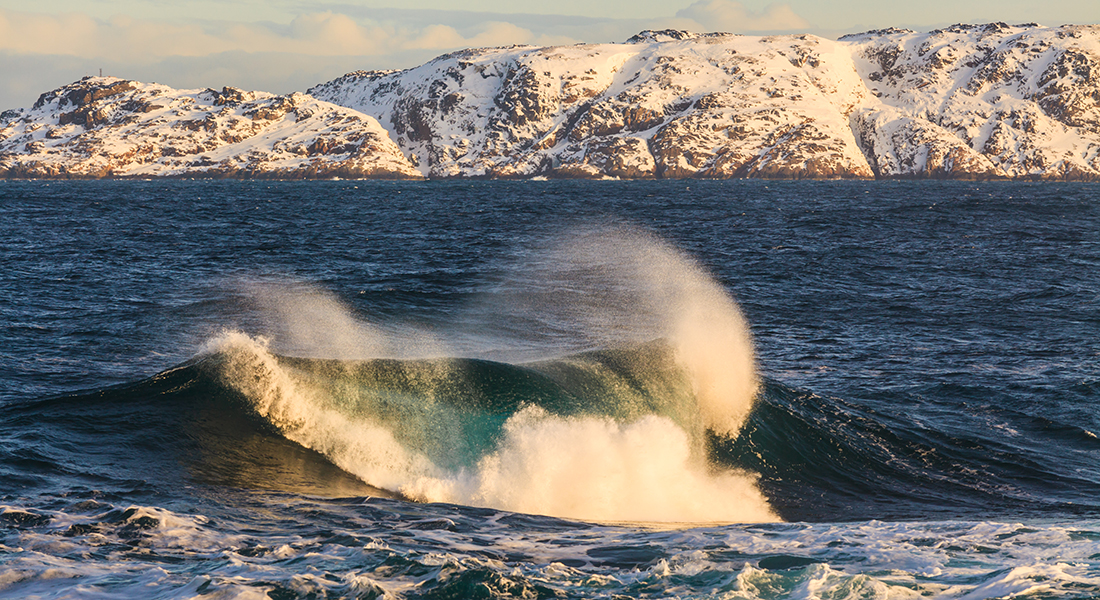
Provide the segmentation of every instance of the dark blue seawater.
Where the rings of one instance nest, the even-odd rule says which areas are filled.
[[[1100,187],[1094,185],[933,182],[101,182],[0,182],[0,598],[907,598],[1100,598]]]

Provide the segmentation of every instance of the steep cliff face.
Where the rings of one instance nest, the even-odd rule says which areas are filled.
[[[410,70],[351,73],[298,94],[282,96],[233,89],[185,91],[111,78],[89,78],[44,94],[32,109],[0,113],[0,176],[90,177],[113,176],[371,177],[792,178],[994,178],[1100,180],[1100,26],[1048,27],[964,24],[926,33],[892,29],[857,34],[832,41],[810,35],[757,37],[648,30],[621,44],[474,49],[448,54]]]
[[[1098,179],[1100,173],[1100,26],[1039,27],[1033,24],[1014,27],[999,23],[979,26],[960,25],[927,33],[894,30],[849,36],[840,41],[850,44],[855,67],[879,102],[866,104],[853,114],[853,126],[878,176],[999,177],[1050,179]]]
[[[624,44],[471,50],[442,56],[418,68],[399,72],[357,72],[308,90],[313,96],[377,116],[403,149],[415,156],[423,173],[433,177],[465,176],[520,177],[543,175],[572,177],[870,177],[874,175],[850,129],[849,116],[868,94],[843,45],[812,36],[747,37],[724,34],[695,35],[684,32],[644,32]]]
[[[352,177],[405,178],[420,176],[374,118],[300,94],[281,96],[235,89],[178,91],[165,86],[108,78],[88,78],[42,95],[29,111],[8,111],[0,115],[0,176],[71,178],[180,176],[279,178]]]

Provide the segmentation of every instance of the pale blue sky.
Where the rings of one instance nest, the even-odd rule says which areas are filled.
[[[305,88],[356,69],[411,67],[446,51],[472,46],[622,41],[641,29],[670,27],[700,31],[730,31],[740,33],[811,33],[833,38],[843,34],[892,26],[926,30],[960,22],[1036,22],[1046,25],[1100,23],[1100,0],[924,0],[917,2],[870,0],[788,0],[780,3],[763,0],[473,0],[465,2],[415,0],[0,0],[0,109],[30,105],[39,94],[103,69],[105,73],[184,88],[234,86],[284,93]]]
[[[368,12],[372,9],[407,9],[436,11],[558,15],[619,19],[655,19],[671,17],[693,4],[693,0],[511,0],[469,0],[462,2],[448,2],[440,0],[347,0],[343,2],[315,0],[0,0],[0,8],[29,12],[52,13],[78,12],[101,18],[117,15],[128,15],[143,19],[170,18],[288,22],[300,14],[314,12]],[[872,0],[788,0],[784,2],[770,2],[766,0],[743,0],[738,3],[751,12],[763,12],[769,5],[786,4],[815,28],[840,30],[858,26],[882,27],[903,24],[929,27],[958,22],[1033,21],[1053,26],[1064,22],[1094,23],[1100,20],[1100,2],[1093,0],[928,0],[916,2]]]

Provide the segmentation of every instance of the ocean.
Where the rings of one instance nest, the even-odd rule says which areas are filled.
[[[959,598],[1098,598],[1100,587],[1100,187],[1091,184],[909,181],[554,181],[153,181],[0,181],[0,598]]]

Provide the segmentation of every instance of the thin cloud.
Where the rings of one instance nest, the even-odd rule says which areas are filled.
[[[0,53],[67,55],[104,60],[148,62],[174,56],[204,56],[237,51],[260,53],[274,52],[299,54],[307,56],[377,56],[416,50],[449,50],[462,47],[541,43],[571,43],[570,38],[540,34],[507,22],[488,22],[461,29],[439,24],[425,23],[418,27],[398,27],[368,20],[357,21],[341,13],[326,12],[298,15],[287,27],[276,24],[208,21],[185,23],[173,23],[124,17],[99,20],[80,14],[52,15],[0,10]]]
[[[798,31],[804,31],[810,27],[810,23],[796,13],[786,4],[771,4],[759,12],[753,12],[738,2],[730,0],[701,0],[677,12],[676,18],[689,20],[701,26],[702,31],[723,31],[743,33]]]

